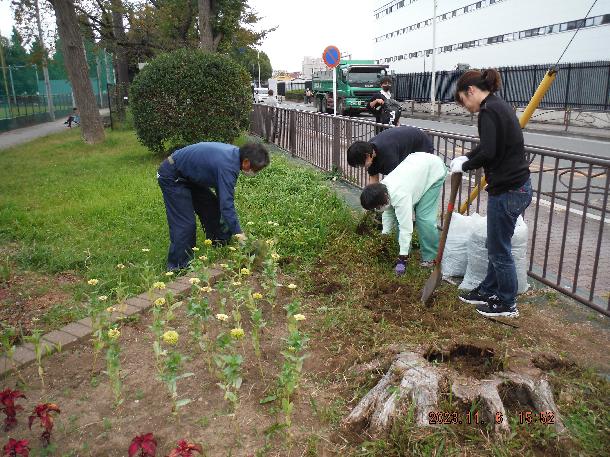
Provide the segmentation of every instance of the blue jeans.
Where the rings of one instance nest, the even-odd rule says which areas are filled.
[[[516,189],[497,195],[488,195],[487,214],[487,234],[488,264],[487,275],[479,287],[479,292],[486,295],[496,295],[502,303],[512,307],[515,303],[518,287],[515,263],[511,251],[511,241],[518,218],[531,203],[532,195],[531,182],[529,178],[523,185]]]
[[[182,178],[172,165],[164,160],[158,171],[158,182],[163,194],[169,228],[170,242],[167,263],[168,271],[187,267],[193,256],[192,248],[196,245],[196,223],[195,214],[198,216],[208,238],[214,240],[225,240],[230,238],[231,234],[221,217],[218,198],[209,188],[192,185]]]

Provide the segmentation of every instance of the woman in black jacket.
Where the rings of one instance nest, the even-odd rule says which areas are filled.
[[[517,317],[516,296],[518,287],[515,264],[511,252],[511,241],[517,219],[531,203],[532,195],[529,166],[525,156],[523,134],[514,110],[509,104],[494,94],[499,90],[501,83],[500,74],[494,68],[483,71],[471,70],[462,75],[457,82],[455,101],[472,113],[478,113],[478,127],[480,144],[464,156],[455,158],[451,163],[451,172],[465,172],[483,167],[488,184],[487,223],[488,267],[486,278],[475,289],[460,297],[462,301],[477,305],[477,311],[484,316],[498,316]]]

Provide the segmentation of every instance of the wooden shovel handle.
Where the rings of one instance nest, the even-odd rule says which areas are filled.
[[[459,187],[460,187],[462,180],[462,173],[453,173],[451,176],[451,186],[449,200],[446,213],[445,214],[437,255],[435,262],[436,265],[439,269],[441,263],[446,242],[449,228]]]

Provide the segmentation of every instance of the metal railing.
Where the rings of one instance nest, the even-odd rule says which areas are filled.
[[[547,148],[526,146],[534,194],[532,203],[523,216],[529,228],[530,244],[528,274],[533,278],[567,295],[610,317],[610,220],[609,215],[610,159],[576,154]],[[257,135],[324,171],[336,173],[347,182],[362,189],[367,179],[365,169],[349,167],[346,160],[346,149],[354,141],[371,139],[380,126],[365,120],[259,105],[255,105],[251,114],[251,132]],[[436,152],[448,165],[452,158],[464,154],[478,144],[478,138],[433,130],[423,129],[433,140]],[[482,177],[479,170],[465,175],[458,196],[459,203],[466,200],[471,191]],[[482,192],[480,198],[469,208],[468,213],[476,212],[486,214],[486,193]],[[448,193],[447,183],[442,193],[443,211]]]

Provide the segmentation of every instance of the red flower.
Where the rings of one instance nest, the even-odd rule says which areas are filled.
[[[38,404],[35,408],[33,412],[29,417],[29,428],[31,429],[33,423],[36,418],[39,418],[41,426],[44,430],[41,436],[41,440],[45,448],[50,442],[50,436],[54,424],[53,421],[54,419],[52,413],[60,413],[60,410],[56,404],[50,403],[46,403],[44,404]]]
[[[140,457],[155,457],[156,451],[157,443],[152,433],[149,433],[138,436],[133,439],[128,451],[128,456],[131,457],[135,456],[138,452],[138,450],[141,450]]]
[[[193,457],[193,452],[197,452],[202,454],[202,446],[190,443],[184,440],[180,440],[178,443],[176,448],[171,451],[167,457]]]
[[[3,456],[14,457],[20,456],[25,457],[29,457],[29,450],[30,452],[29,444],[27,440],[22,440],[18,441],[14,439],[10,438],[8,442],[3,449]]]
[[[6,415],[5,424],[4,428],[7,432],[14,427],[17,423],[16,415],[17,411],[24,409],[20,405],[15,405],[15,401],[20,398],[26,398],[24,394],[20,391],[7,388],[4,391],[0,392],[0,410]]]

